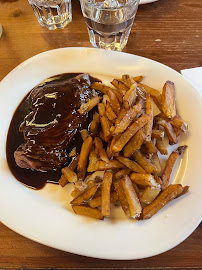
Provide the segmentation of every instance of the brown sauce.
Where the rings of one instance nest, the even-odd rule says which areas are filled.
[[[44,172],[28,169],[21,168],[15,163],[14,153],[18,147],[20,145],[24,142],[23,133],[18,130],[25,117],[30,113],[31,109],[31,99],[29,93],[28,93],[18,106],[12,118],[8,132],[7,139],[6,151],[7,157],[7,161],[10,169],[15,178],[22,183],[27,186],[35,189],[39,189],[43,188],[47,181],[48,182],[57,183],[61,175],[61,169],[55,170],[51,170]],[[76,73],[68,73],[66,74],[61,74],[50,78],[41,83],[40,85],[46,84],[50,79],[56,82],[56,86],[59,85],[61,80],[63,81],[75,77],[80,73],[74,74]],[[71,143],[71,147],[70,151],[75,146],[77,147],[77,151],[79,151],[82,143],[82,140],[80,134],[77,134],[73,139]],[[100,80],[90,77],[91,82],[96,81]],[[88,117],[92,120],[92,113]],[[65,166],[71,161],[69,159]]]

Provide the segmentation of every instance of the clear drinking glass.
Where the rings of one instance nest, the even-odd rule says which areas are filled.
[[[103,49],[120,51],[124,48],[127,43],[128,39],[135,16],[138,8],[139,0],[80,0],[82,12],[86,22],[89,34],[91,44],[95,47],[101,48]]]
[[[64,28],[68,23],[72,21],[72,17],[71,0],[28,0],[33,9],[36,16],[40,25],[46,27],[50,30],[59,29]]]

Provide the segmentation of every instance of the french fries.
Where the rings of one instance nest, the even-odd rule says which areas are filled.
[[[164,169],[161,164],[161,155],[168,155],[169,145],[176,144],[180,138],[181,133],[186,133],[188,127],[185,121],[176,113],[175,94],[175,87],[173,83],[169,81],[165,82],[162,92],[142,83],[143,76],[131,76],[125,73],[120,79],[114,79],[111,83],[111,87],[101,82],[94,82],[90,87],[102,93],[102,97],[98,96],[93,97],[86,103],[81,105],[79,109],[80,114],[84,115],[92,109],[94,110],[93,119],[88,128],[81,131],[81,135],[83,139],[83,143],[79,155],[76,148],[70,152],[70,157],[72,157],[72,161],[69,166],[62,169],[62,175],[58,183],[63,187],[68,183],[73,183],[75,187],[72,193],[73,198],[71,202],[74,213],[87,216],[101,220],[110,216],[112,211],[111,202],[121,206],[126,216],[138,219],[147,219],[151,217],[170,201],[187,193],[190,188],[187,186],[183,187],[179,184],[170,184],[170,178],[177,158],[184,153],[186,146],[181,146],[171,153],[167,160]],[[153,101],[158,106],[160,113],[154,116]]]
[[[103,220],[105,218],[102,215],[100,210],[96,208],[92,208],[87,206],[73,205],[72,206],[72,207],[75,213],[79,215],[82,215],[97,219]]]
[[[172,152],[167,160],[163,173],[161,179],[162,177],[162,183],[163,181],[162,188],[163,189],[164,189],[168,187],[169,183],[170,176],[172,172],[172,170],[176,161],[179,156],[183,154],[187,147],[186,145],[184,146],[178,147],[178,149]]]
[[[123,169],[119,171],[115,174],[115,177],[117,180],[123,178],[125,176],[130,174],[131,172],[131,170],[127,168],[128,169]]]
[[[158,121],[157,124],[162,126],[163,128],[164,126],[165,131],[167,134],[170,144],[176,144],[178,141],[178,139],[171,124],[169,124],[171,123],[165,120],[160,120],[162,121]]]
[[[148,94],[146,97],[146,113],[150,118],[148,122],[144,127],[145,139],[145,141],[151,141],[152,130],[153,124],[153,107],[151,101],[151,99]]]
[[[80,205],[85,203],[92,198],[94,194],[95,194],[99,186],[98,185],[94,185],[94,186],[89,189],[88,189],[83,193],[81,193],[78,197],[74,198],[71,202],[72,205]]]
[[[112,108],[116,115],[118,115],[120,111],[121,108],[120,105],[119,101],[116,95],[113,91],[109,89],[107,92],[108,97],[109,95],[110,104]]]
[[[131,123],[132,123],[135,118],[137,114],[137,113],[133,108],[129,108],[131,109],[127,110],[125,114],[119,123],[115,127],[115,129],[113,133],[116,135],[121,133],[126,130]]]
[[[140,201],[143,203],[144,203],[148,205],[152,203],[154,199],[158,196],[161,190],[159,189],[161,188],[155,187],[151,186],[153,187],[148,186],[143,192],[140,197]]]
[[[122,186],[125,194],[126,200],[128,204],[130,215],[130,217],[135,218],[139,217],[142,211],[142,208],[137,195],[134,189],[131,181],[129,177],[130,176],[125,176],[125,177],[121,179]]]
[[[131,85],[129,90],[128,90],[124,96],[123,100],[123,104],[124,108],[129,109],[134,103],[136,99],[136,89],[137,85],[134,81],[134,84]]]
[[[81,150],[79,159],[77,169],[78,174],[77,175],[79,180],[84,180],[86,174],[86,170],[88,161],[88,156],[92,146],[93,141],[91,136],[88,136],[83,143]]]
[[[95,198],[94,198],[88,202],[89,206],[93,208],[101,207],[102,201],[102,197],[100,196]],[[117,202],[118,198],[118,196],[116,192],[112,192],[110,195],[110,203],[114,203]]]
[[[103,116],[102,116],[100,120],[104,136],[105,141],[108,141],[111,137],[110,129],[111,127],[111,123],[105,115]]]
[[[140,148],[143,143],[145,137],[145,133],[144,133],[143,129],[140,129],[132,138],[126,145],[123,150],[125,158],[126,157],[130,157],[135,151],[136,150],[140,149]]]
[[[98,129],[100,120],[100,119],[99,115],[96,111],[93,116],[93,119],[90,125],[89,130],[92,137],[95,137],[97,134]]]
[[[172,118],[177,115],[176,114],[175,96],[175,87],[173,82],[169,81],[167,81],[164,86],[163,88],[162,95],[162,110],[167,117],[170,118]]]
[[[114,182],[114,187],[119,199],[121,206],[123,210],[126,215],[126,216],[130,216],[130,214],[129,205],[125,195],[125,192],[124,192],[121,180]]]
[[[182,185],[178,184],[174,184],[176,185],[171,185],[166,188],[150,205],[146,206],[143,210],[143,219],[148,219],[152,217],[155,214],[169,202],[174,199],[178,196],[183,192],[183,188]]]
[[[122,76],[122,80],[125,85],[129,88],[135,83],[135,81],[130,75],[126,74],[125,74],[123,75]]]
[[[118,158],[117,156],[118,161],[119,161],[125,165],[127,167],[133,171],[141,173],[145,173],[145,170],[137,163],[136,162],[124,157],[119,156]]]
[[[158,170],[157,169],[155,165],[140,152],[141,151],[136,150],[133,155],[134,158],[137,163],[148,173],[157,173]]]
[[[96,168],[97,171],[99,171],[111,169],[111,170],[116,169],[118,169],[127,168],[123,165],[125,164],[123,164],[117,160],[110,160],[109,162],[101,161],[98,162]]]
[[[96,165],[99,160],[95,150],[96,149],[92,148],[89,154],[89,163],[88,165],[87,172],[94,172],[96,169]]]
[[[69,182],[77,182],[77,177],[76,173],[75,173],[68,167],[66,167],[62,169],[62,173],[68,181]]]
[[[98,96],[94,96],[96,97],[91,98],[88,102],[81,105],[79,110],[77,111],[82,115],[83,115],[90,111],[90,110],[98,104],[101,98]]]
[[[130,177],[132,181],[133,181],[137,184],[144,186],[159,187],[159,186],[154,177],[150,174],[135,173],[131,173]]]
[[[149,120],[149,116],[146,114],[144,114],[144,115],[140,117],[130,126],[128,128],[121,136],[115,144],[112,149],[116,152],[120,152],[123,148],[128,142],[135,134],[138,130],[142,128]]]
[[[101,214],[104,216],[110,216],[110,195],[112,180],[112,173],[109,171],[105,171],[102,184],[101,206]]]

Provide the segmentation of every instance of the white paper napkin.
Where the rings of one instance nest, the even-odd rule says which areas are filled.
[[[202,97],[202,67],[196,67],[198,68],[194,68],[181,70],[181,74],[191,82],[194,87],[198,90]]]

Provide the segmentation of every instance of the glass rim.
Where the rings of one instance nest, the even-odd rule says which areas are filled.
[[[139,4],[140,0],[130,0],[126,2],[127,3],[123,5],[118,7],[100,7],[99,5],[92,3],[92,0],[80,0],[81,4],[82,3],[88,2],[90,6],[101,10],[106,10],[113,11],[128,7],[129,6],[135,3]]]

